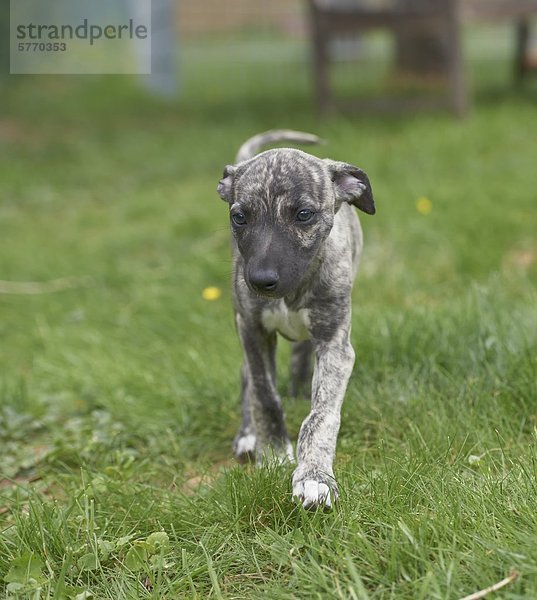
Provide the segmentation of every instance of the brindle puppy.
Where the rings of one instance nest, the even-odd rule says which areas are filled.
[[[292,358],[292,391],[297,393],[311,372],[312,352],[315,359],[311,392],[311,411],[301,426],[297,447],[297,466],[293,475],[293,494],[305,507],[330,506],[339,496],[333,466],[342,402],[354,362],[354,352],[350,342],[351,316],[351,291],[362,247],[362,233],[354,206],[369,214],[376,212],[368,176],[360,169],[350,164],[319,158],[295,149],[274,149],[255,155],[264,144],[286,140],[299,143],[316,143],[316,136],[292,131],[273,131],[258,135],[247,141],[238,152],[236,164],[227,166],[218,187],[218,194],[229,204],[234,256],[234,294],[237,329],[244,349],[244,362],[242,368],[242,424],[234,443],[236,458],[243,460],[254,454],[259,463],[267,456],[293,460],[293,451],[285,426],[281,401],[276,388],[275,355],[277,332],[295,343]]]

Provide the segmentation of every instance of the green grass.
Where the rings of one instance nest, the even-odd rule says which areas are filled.
[[[306,66],[292,45],[269,62],[227,62],[211,48],[187,47],[183,99],[173,104],[150,99],[126,79],[22,78],[3,91],[0,233],[0,280],[29,281],[73,277],[71,289],[38,295],[0,294],[0,580],[0,594],[15,598],[223,598],[458,598],[494,583],[515,569],[522,575],[496,597],[537,598],[537,252],[535,84],[522,91],[509,90],[507,63],[475,54],[475,112],[463,123],[443,114],[404,117],[338,116],[319,124],[311,109]],[[283,126],[315,131],[329,141],[316,153],[357,163],[368,172],[376,192],[378,215],[362,218],[367,246],[354,294],[353,341],[358,358],[345,400],[335,469],[343,496],[333,513],[308,513],[291,503],[290,468],[241,469],[231,458],[230,445],[239,422],[238,374],[241,352],[233,327],[229,285],[231,267],[225,206],[214,191],[222,169],[246,137],[265,128]],[[307,401],[285,399],[289,428],[294,438],[308,409]],[[212,303],[202,299],[201,290],[212,285],[222,288],[222,298]],[[288,349],[282,344],[280,388],[286,390]],[[419,214],[415,201],[424,195],[433,202],[430,215]]]

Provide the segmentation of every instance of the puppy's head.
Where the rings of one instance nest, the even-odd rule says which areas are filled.
[[[231,228],[244,261],[246,282],[250,289],[260,295],[276,298],[286,296],[298,288],[311,262],[330,233],[335,215],[343,202],[351,203],[371,215],[375,210],[371,187],[367,175],[360,169],[349,164],[318,158],[295,149],[277,149],[267,151],[237,165],[226,167],[218,186],[218,194],[229,204]]]

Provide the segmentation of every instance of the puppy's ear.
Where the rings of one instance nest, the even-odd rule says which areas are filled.
[[[334,188],[336,199],[340,202],[344,201],[354,205],[365,213],[373,215],[376,211],[372,190],[368,177],[364,171],[357,167],[350,164],[326,159],[325,161],[329,168]]]
[[[234,176],[236,169],[233,165],[227,165],[224,170],[222,180],[221,178],[217,187],[217,191],[220,196],[222,200],[230,202],[231,198],[231,190]]]

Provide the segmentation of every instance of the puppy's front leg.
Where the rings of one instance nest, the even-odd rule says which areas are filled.
[[[333,463],[340,422],[340,411],[348,381],[354,364],[354,352],[349,339],[349,329],[339,330],[330,341],[313,340],[316,356],[316,360],[312,388],[312,400],[311,411],[301,426],[297,448],[298,465],[293,475],[293,495],[307,508],[314,508],[321,505],[331,506],[338,496],[338,490],[333,471]]]
[[[292,447],[286,430],[281,400],[276,389],[275,359],[276,341],[276,334],[267,332],[259,325],[250,323],[246,324],[242,318],[238,317],[237,321],[238,329],[245,355],[245,368],[247,372],[250,385],[250,391],[251,413],[255,429],[256,443],[256,458],[259,463],[264,458],[293,459]]]

